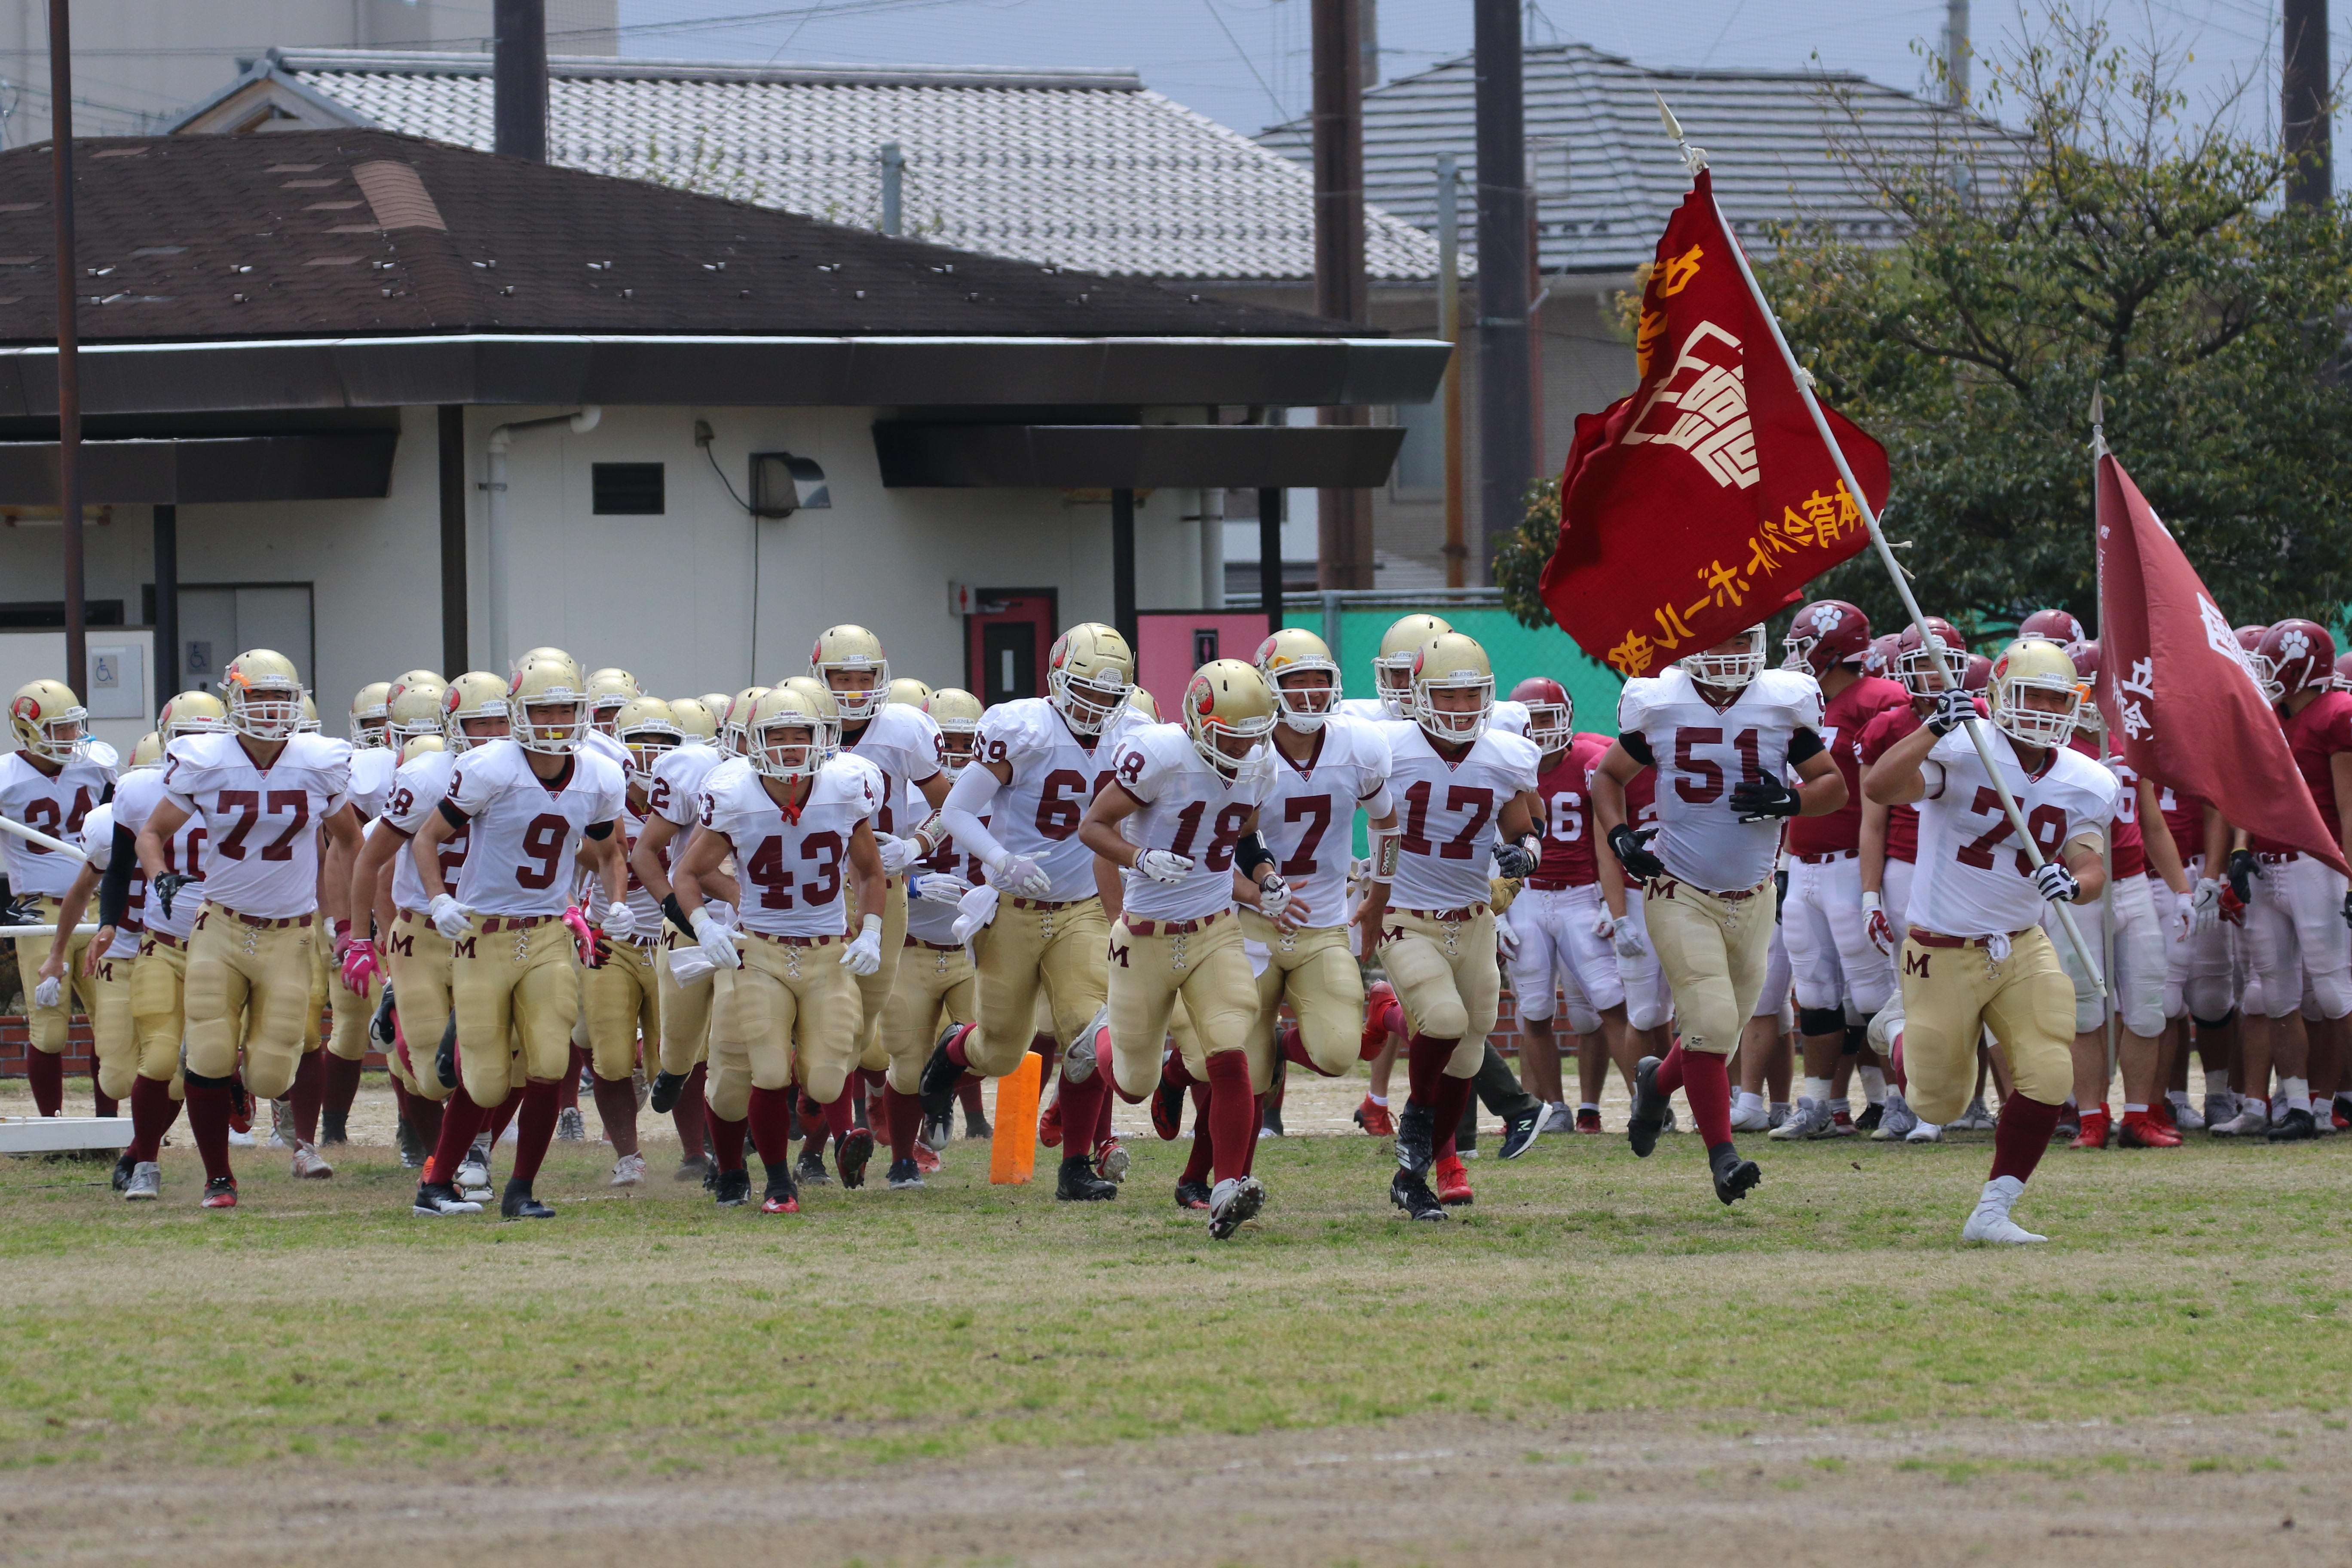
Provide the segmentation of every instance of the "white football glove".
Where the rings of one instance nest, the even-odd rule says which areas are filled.
[[[722,928],[731,931],[740,928],[740,915],[735,906],[725,900],[707,900],[703,907]]]
[[[2187,899],[2184,914],[2190,934],[2201,935],[2210,931],[2221,922],[2220,901],[2221,884],[2218,879],[2199,879]]]
[[[877,973],[881,966],[881,916],[867,915],[863,918],[860,932],[844,950],[840,962],[853,975],[863,977]]]
[[[2037,889],[2045,900],[2053,903],[2074,900],[2081,890],[2079,881],[2064,865],[2055,860],[2047,861],[2033,873],[2032,879]]]
[[[713,972],[713,964],[706,952],[698,946],[681,947],[670,953],[667,961],[671,979],[677,986],[692,985]]]
[[[912,896],[919,900],[956,906],[972,886],[962,878],[950,873],[931,872],[922,874],[909,880],[908,888]]]
[[[1290,905],[1294,897],[1291,887],[1277,874],[1268,876],[1259,886],[1259,911],[1270,920],[1277,920]]]
[[[1872,945],[1883,954],[1891,956],[1898,944],[1890,921],[1884,909],[1881,893],[1865,890],[1861,894],[1861,906],[1865,914],[1865,933]]]
[[[1505,913],[1497,913],[1495,917],[1495,930],[1498,952],[1507,958],[1514,957],[1519,940],[1514,928]]]
[[[597,923],[605,935],[615,941],[632,941],[637,933],[637,921],[635,912],[625,900],[614,900],[606,907]]]
[[[435,897],[428,907],[428,918],[437,931],[446,939],[454,941],[464,935],[469,928],[470,912],[451,895],[445,893]]]
[[[47,1009],[58,1007],[62,997],[63,980],[61,976],[49,976],[39,980],[35,988],[35,1005],[40,1008]]]
[[[1193,863],[1190,858],[1158,849],[1145,849],[1140,854],[1132,868],[1150,879],[1165,885],[1180,885],[1192,869]]]
[[[1041,897],[1052,889],[1051,879],[1034,857],[1024,854],[1008,854],[990,865],[992,879],[1003,889],[1016,895],[1034,898]]]
[[[1644,931],[1633,916],[1629,913],[1613,919],[1611,923],[1615,949],[1619,956],[1629,959],[1636,959],[1645,956],[1648,951]]]
[[[741,958],[726,926],[714,918],[707,909],[698,909],[689,918],[700,951],[715,968],[736,969],[741,967]]]
[[[897,876],[917,862],[920,858],[919,846],[911,838],[876,835],[882,869],[886,876]]]

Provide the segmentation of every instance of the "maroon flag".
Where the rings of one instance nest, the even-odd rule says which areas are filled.
[[[2101,607],[2101,669],[2096,698],[2129,763],[2144,775],[2210,802],[2234,826],[2290,844],[2344,875],[2347,868],[2294,761],[2278,719],[2225,617],[2175,541],[2114,456],[2102,454],[2097,464],[2096,527]]]
[[[1759,300],[1746,283],[1703,169],[1663,236],[1644,292],[1636,341],[1638,389],[1598,415],[1581,415],[1561,483],[1561,532],[1539,591],[1556,618],[1585,651],[1633,678],[1719,642],[1801,598],[1807,582],[1861,551],[1868,540],[1860,508],[1839,478]],[[1874,512],[1884,505],[1889,473],[1885,451],[1855,425],[1823,410]]]

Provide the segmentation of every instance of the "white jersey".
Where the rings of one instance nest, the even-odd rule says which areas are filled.
[[[1160,849],[1190,858],[1192,866],[1180,884],[1163,884],[1133,868],[1122,870],[1124,913],[1134,919],[1195,920],[1234,909],[1234,849],[1271,782],[1270,766],[1262,745],[1230,780],[1206,763],[1181,726],[1159,722],[1125,731],[1109,760],[1112,781],[1143,805],[1118,824],[1124,838],[1139,849]]]
[[[877,816],[883,805],[879,770],[854,756],[840,753],[822,764],[794,820],[787,818],[747,759],[730,759],[711,771],[704,782],[702,816],[707,829],[725,836],[734,850],[742,889],[740,916],[746,930],[774,936],[845,936],[849,847],[857,824]]]
[[[592,726],[584,731],[581,750],[601,756],[615,764],[621,771],[625,780],[629,776],[635,762],[627,747],[615,737],[596,730]]]
[[[205,830],[205,897],[229,910],[256,919],[285,919],[310,914],[317,910],[321,823],[346,805],[350,784],[350,742],[309,731],[289,736],[272,766],[264,771],[254,763],[237,733],[215,732],[180,737],[167,747],[163,794],[175,806],[203,819]]]
[[[143,868],[134,868],[127,906],[138,912],[142,928],[184,942],[192,933],[195,918],[206,894],[203,880],[205,868],[206,825],[201,815],[190,815],[162,847],[164,870],[192,879],[176,892],[172,914],[166,917],[150,896]],[[137,837],[164,794],[163,769],[148,768],[132,772],[119,782],[110,809],[113,822]]]
[[[991,816],[991,830],[1007,854],[1033,856],[1052,883],[1043,900],[1067,903],[1097,896],[1093,853],[1076,837],[1076,829],[1095,793],[1109,776],[1109,760],[1127,724],[1114,718],[1092,749],[1085,746],[1046,699],[1019,699],[992,707],[984,713],[976,734],[974,756],[980,763],[1009,764],[1013,777],[998,790]]]
[[[1777,818],[1742,824],[1728,807],[1730,790],[1740,782],[1785,779],[1791,763],[1822,749],[1822,699],[1817,681],[1808,672],[1777,669],[1762,670],[1724,708],[1706,700],[1688,673],[1675,666],[1658,677],[1630,680],[1620,696],[1620,739],[1639,736],[1656,772],[1656,797],[1661,830],[1650,846],[1675,879],[1705,889],[1727,893],[1754,888],[1772,874],[1783,826]]]
[[[351,802],[362,820],[370,820],[383,814],[400,764],[397,752],[383,747],[355,749],[352,754]]]
[[[1348,915],[1347,877],[1351,858],[1353,816],[1359,805],[1376,798],[1386,786],[1391,762],[1388,742],[1374,726],[1345,717],[1332,717],[1316,733],[1315,750],[1305,763],[1292,762],[1269,742],[1270,776],[1261,804],[1259,831],[1283,878],[1307,903],[1305,918],[1315,928],[1344,925]]]
[[[100,804],[115,780],[110,762],[102,763],[89,753],[67,762],[53,778],[33,764],[26,752],[19,751],[0,757],[0,815],[68,844],[75,843],[90,811]],[[0,834],[0,843],[12,892],[18,897],[36,894],[55,898],[67,892],[80,867],[73,858],[33,844],[12,834]]]
[[[727,753],[713,744],[704,742],[677,746],[657,760],[648,796],[650,809],[680,828],[691,828],[700,821],[701,790],[705,779],[713,769],[727,759]]]
[[[1375,698],[1343,699],[1336,710],[1341,716],[1370,723],[1380,723],[1396,721],[1381,700]]]
[[[1487,728],[1525,738],[1531,722],[1531,716],[1526,704],[1508,699],[1499,699],[1493,702],[1487,721]]]
[[[553,781],[542,781],[530,766],[530,754],[511,739],[499,739],[470,748],[455,758],[445,799],[449,808],[467,818],[471,840],[455,896],[468,909],[485,915],[541,916],[560,914],[567,906],[574,856],[588,828],[612,823],[620,813],[625,785],[621,768],[596,750],[584,746],[569,756],[567,768]]]
[[[908,904],[908,933],[914,939],[941,945],[954,944],[953,926],[960,911],[956,906],[910,898]],[[985,868],[976,857],[964,852],[950,837],[944,837],[933,854],[918,864],[920,872],[955,875],[976,888],[986,883]],[[909,786],[903,801],[906,811],[929,813],[929,807],[919,793]],[[983,816],[980,820],[986,826],[991,816]]]
[[[462,753],[428,750],[399,768],[380,820],[413,840],[427,817],[436,814],[440,803],[447,794],[451,769]],[[420,913],[426,911],[430,902],[411,847],[404,847],[394,856],[392,899],[396,908]],[[437,855],[445,887],[455,892],[466,859],[471,834],[471,823],[460,826],[438,847]]]
[[[914,804],[904,797],[908,789],[939,774],[941,734],[935,721],[919,709],[905,703],[887,703],[876,711],[854,742],[845,738],[841,751],[871,764],[884,775],[882,804],[874,824],[875,832],[903,836],[910,834],[931,814],[926,802],[918,816],[908,816]]]
[[[635,918],[637,938],[643,940],[656,937],[661,933],[664,917],[659,903],[640,880],[632,863],[627,870],[625,900]],[[625,788],[620,817],[625,842],[624,855],[632,857],[649,816],[638,814],[631,803]],[[602,899],[601,883],[596,897]]]
[[[91,868],[102,875],[110,869],[114,845],[115,818],[112,805],[101,805],[86,816],[79,841]],[[131,885],[126,895],[125,911],[109,951],[102,956],[114,960],[137,957],[146,887],[134,864]]]
[[[1398,866],[1389,897],[1391,906],[1408,910],[1449,910],[1489,901],[1488,864],[1500,841],[1499,816],[1515,795],[1535,789],[1539,763],[1539,748],[1526,738],[1488,731],[1455,763],[1440,756],[1418,722],[1388,721],[1377,730],[1391,753],[1390,787],[1400,826]]]
[[[2040,922],[2047,903],[2035,888],[2014,829],[1967,733],[1957,731],[1937,742],[1922,769],[1928,794],[1918,804],[1918,850],[1906,912],[1909,923],[1946,936],[1980,937],[2021,931]],[[2050,753],[2053,761],[2038,779],[2027,775],[2007,735],[1987,725],[1990,747],[2044,858],[2053,858],[2063,843],[2086,831],[2104,832],[2115,811],[2119,787],[2114,774],[2090,758],[2063,746]]]

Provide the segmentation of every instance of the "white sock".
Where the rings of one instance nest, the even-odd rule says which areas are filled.
[[[1385,1108],[1389,1105],[1389,1101],[1386,1098],[1368,1094],[1367,1099],[1373,1105],[1380,1108]]]
[[[1862,1084],[1866,1102],[1872,1105],[1882,1105],[1885,1100],[1886,1079],[1883,1069],[1873,1067],[1861,1067],[1855,1071]]]
[[[2168,1090],[2166,1097],[2168,1102],[2178,1109],[2186,1110],[2189,1104],[2189,1100],[2186,1089]]]
[[[1596,1101],[1585,1100],[1580,1102],[1580,1112],[1589,1110],[1597,1112],[1598,1107]]]
[[[1762,1109],[1765,1103],[1762,1094],[1742,1089],[1737,1092],[1735,1114],[1743,1114],[1753,1109]]]
[[[1829,1103],[1832,1096],[1832,1080],[1827,1078],[1806,1077],[1802,1080],[1801,1094],[1802,1099],[1825,1106]]]
[[[2289,1110],[2298,1110],[2309,1112],[2311,1109],[2307,1079],[2300,1078],[2281,1078],[2280,1091]]]
[[[2148,1109],[2146,1104],[2126,1101],[2124,1109],[2126,1115],[2138,1114],[2145,1114]]]

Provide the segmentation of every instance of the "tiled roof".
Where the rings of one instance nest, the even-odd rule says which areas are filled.
[[[828,68],[558,57],[551,62],[550,158],[573,168],[673,184],[866,227],[879,226],[882,144],[903,149],[905,232],[963,249],[1123,276],[1181,279],[1307,279],[1314,269],[1311,174],[1250,140],[1149,89],[1129,71]],[[492,81],[485,55],[274,50],[241,82],[182,121],[196,122],[240,90],[259,91],[269,79],[297,86],[317,111],[341,108],[358,121],[486,150],[492,145]],[[1377,279],[1433,276],[1435,245],[1414,226],[1376,211],[1367,217],[1368,269]]]
[[[1025,337],[1294,338],[1347,333],[1343,324],[1158,286],[950,250],[764,207],[509,158],[382,131],[344,129],[243,135],[84,139],[75,143],[78,258],[86,282],[79,321],[85,339],[102,342],[451,333],[809,334]],[[44,143],[0,153],[0,342],[35,342],[54,337],[49,146]]]
[[[1832,221],[1857,240],[1893,239],[1892,226],[1862,198],[1851,167],[1831,156],[1833,142],[1852,141],[1856,127],[1880,147],[1925,148],[1937,135],[1993,143],[1999,132],[1937,105],[1850,73],[1654,69],[1580,44],[1531,47],[1524,54],[1525,124],[1535,177],[1540,262],[1546,272],[1617,272],[1648,260],[1667,217],[1690,187],[1680,156],[1663,132],[1654,93],[1663,93],[1693,142],[1706,149],[1726,216],[1750,245],[1769,249],[1768,228],[1795,218]],[[1461,235],[1465,256],[1475,253],[1475,60],[1466,57],[1383,85],[1365,96],[1367,194],[1385,210],[1433,232],[1436,214],[1435,159],[1452,153],[1461,166]],[[1303,120],[1264,132],[1261,142],[1303,165],[1311,162],[1311,127]]]

